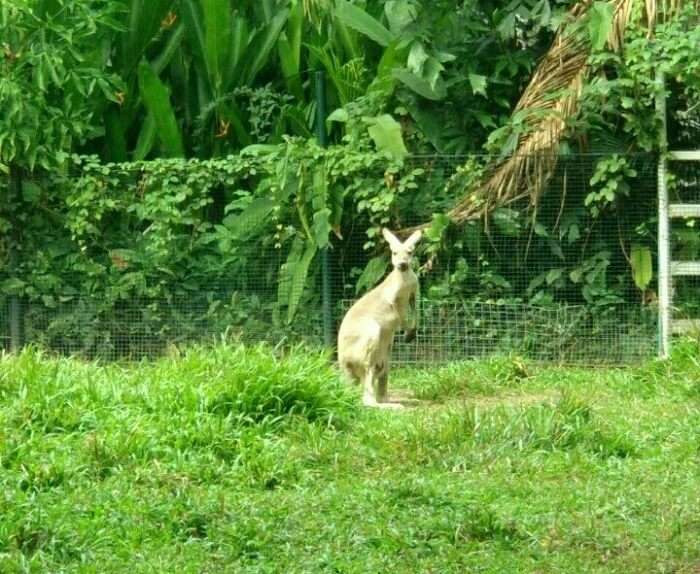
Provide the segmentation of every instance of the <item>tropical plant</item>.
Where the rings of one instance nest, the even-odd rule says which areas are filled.
[[[100,114],[108,101],[117,102],[121,99],[119,79],[108,71],[106,59],[100,48],[102,41],[111,33],[118,33],[119,27],[115,20],[120,5],[93,0],[83,2],[4,0],[0,6],[0,137],[0,169],[7,171],[11,165],[31,171],[36,168],[51,169],[62,163],[72,148],[98,135]]]
[[[695,0],[671,3],[659,12],[655,3],[644,3],[638,0],[617,0],[613,2],[583,2],[575,5],[561,25],[549,51],[539,65],[511,116],[510,122],[491,134],[489,146],[494,155],[487,170],[487,175],[480,184],[464,191],[464,196],[448,214],[453,221],[460,222],[483,215],[497,207],[524,200],[536,206],[547,181],[553,172],[558,153],[566,150],[566,136],[584,136],[586,128],[595,130],[592,115],[603,116],[606,123],[603,138],[615,140],[621,130],[633,135],[636,145],[647,151],[655,147],[657,128],[653,107],[656,92],[655,69],[679,78],[686,95],[698,96],[696,68],[699,57],[698,28],[696,24],[697,4]],[[615,63],[612,81],[606,78],[611,63]],[[586,89],[586,82],[595,71],[592,88]],[[621,114],[625,121],[621,127],[614,124]],[[652,43],[648,37],[655,32],[656,40]],[[611,115],[600,114],[607,109]],[[616,98],[610,102],[611,92]]]

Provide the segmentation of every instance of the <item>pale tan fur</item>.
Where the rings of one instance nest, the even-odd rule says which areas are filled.
[[[409,307],[415,307],[418,279],[411,267],[411,263],[414,249],[421,236],[421,231],[416,231],[403,243],[385,228],[382,234],[391,247],[393,269],[383,282],[359,299],[349,310],[342,321],[338,335],[338,358],[340,367],[348,379],[363,383],[363,404],[370,406],[398,406],[387,402],[387,390],[390,358],[395,331],[400,327],[406,332],[407,340],[415,336],[416,322],[409,319]]]

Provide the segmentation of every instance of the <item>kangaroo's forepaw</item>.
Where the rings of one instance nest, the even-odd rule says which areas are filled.
[[[415,329],[410,329],[405,332],[405,336],[404,339],[406,343],[409,343],[415,340],[416,336],[416,329],[414,328]]]

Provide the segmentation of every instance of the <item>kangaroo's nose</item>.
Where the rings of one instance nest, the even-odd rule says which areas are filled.
[[[406,271],[408,268],[408,264],[404,262],[402,263],[400,263],[399,266],[398,265],[400,271]]]

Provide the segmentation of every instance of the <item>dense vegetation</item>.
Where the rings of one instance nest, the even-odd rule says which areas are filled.
[[[367,0],[263,0],[232,4],[229,0],[131,0],[124,2],[41,0],[6,0],[0,9],[0,167],[3,171],[0,222],[1,291],[43,306],[34,324],[37,332],[64,321],[56,336],[68,338],[86,327],[64,326],[76,308],[61,313],[59,306],[94,297],[79,307],[86,325],[124,311],[145,321],[147,303],[199,296],[201,313],[212,315],[225,303],[222,325],[252,309],[281,327],[318,293],[319,252],[331,244],[334,264],[334,299],[350,296],[374,283],[386,268],[386,259],[375,251],[378,227],[432,221],[425,247],[426,295],[438,299],[448,297],[544,305],[581,302],[597,310],[649,299],[654,254],[653,159],[629,154],[657,151],[654,70],[664,70],[673,86],[673,133],[688,142],[697,123],[700,87],[698,30],[694,2],[671,3],[658,11],[652,39],[646,4],[629,0],[621,47],[606,43],[618,21],[621,2],[593,2],[585,13],[570,11],[575,2],[559,0],[469,1]],[[540,204],[528,213],[526,202],[493,209],[489,219],[452,228],[444,213],[484,179],[496,159],[512,152],[542,121],[541,110],[512,110],[558,30],[580,36],[587,72],[575,113],[564,115],[565,135],[546,148],[566,159],[547,185],[529,181]],[[324,151],[312,143],[316,105],[312,71],[325,71],[331,147]],[[407,154],[485,152],[490,155],[444,161],[408,159]],[[677,235],[682,254],[692,259],[698,248],[694,232]],[[119,337],[101,326],[86,339]],[[550,101],[566,94],[547,91],[543,81],[541,100]],[[235,309],[230,303],[233,290],[247,300]],[[143,328],[154,333],[166,328],[155,320]],[[592,159],[574,159],[577,152],[596,152]]]
[[[277,359],[267,348],[215,347],[129,367],[48,358],[33,350],[0,359],[0,572],[36,572],[398,572],[694,572],[700,563],[699,528],[700,480],[697,473],[700,384],[696,345],[677,347],[674,359],[625,370],[540,369],[512,357],[398,374],[397,386],[409,386],[424,403],[401,413],[357,409],[358,399],[337,383],[325,357],[302,348]]]

